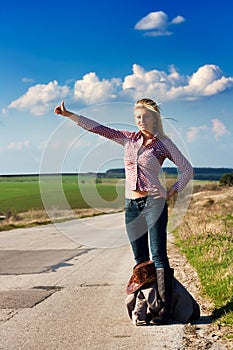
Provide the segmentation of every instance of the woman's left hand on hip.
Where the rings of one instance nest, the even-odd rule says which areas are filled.
[[[151,194],[155,199],[162,198],[164,198],[166,201],[167,197],[167,190],[165,190],[162,186],[154,185],[153,188],[153,190]]]

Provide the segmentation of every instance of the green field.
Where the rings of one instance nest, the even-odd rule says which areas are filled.
[[[64,209],[64,196],[72,209],[77,209],[88,208],[94,206],[95,208],[106,206],[115,208],[123,205],[123,200],[124,188],[123,184],[117,186],[117,192],[116,189],[116,185],[119,180],[115,179],[97,179],[94,177],[89,177],[85,176],[81,177],[72,175],[63,177],[57,176],[44,176],[40,178],[41,183],[40,189],[39,176],[0,177],[0,212],[2,216],[9,211],[14,211],[14,213],[21,213],[32,209],[37,210],[41,210],[45,208],[41,197],[41,188],[43,189],[43,196],[46,196],[49,206],[59,209]],[[99,181],[100,183],[95,183]]]
[[[124,183],[122,179],[112,178],[97,178],[93,176],[62,175],[38,176],[25,176],[0,176],[0,215],[4,215],[10,211],[16,214],[32,210],[44,210],[44,204],[41,197],[41,189],[43,189],[43,199],[46,195],[46,207],[60,209],[64,209],[64,197],[72,209],[83,209],[93,207],[98,208],[107,207],[116,209],[123,207],[124,197]],[[194,186],[198,188],[205,186],[217,186],[217,181],[194,180]]]

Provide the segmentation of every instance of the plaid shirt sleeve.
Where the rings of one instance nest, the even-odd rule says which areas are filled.
[[[129,131],[116,129],[100,124],[97,122],[81,115],[78,116],[77,124],[81,127],[90,132],[95,133],[118,143],[122,145],[124,145],[126,141],[130,138],[133,133]]]
[[[166,150],[167,148],[168,153],[167,157],[177,166],[180,172],[180,175],[177,182],[172,186],[177,192],[181,192],[185,187],[190,180],[192,179],[194,174],[193,169],[190,163],[177,147],[171,140],[171,139],[167,138],[165,144]]]

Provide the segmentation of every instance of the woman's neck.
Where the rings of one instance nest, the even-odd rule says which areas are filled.
[[[144,132],[142,133],[143,137],[143,145],[145,146],[149,145],[152,141],[154,137],[154,135],[148,132]]]
[[[155,138],[153,137],[155,136],[151,133],[147,131],[143,131],[142,134],[144,139],[147,140]]]

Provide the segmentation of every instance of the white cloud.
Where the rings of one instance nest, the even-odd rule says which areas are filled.
[[[117,99],[119,89],[121,89],[121,78],[112,78],[111,80],[103,79],[102,82],[94,72],[91,72],[83,76],[81,80],[76,81],[74,88],[74,98],[76,99],[83,100],[87,104],[92,104],[99,103],[113,99]]]
[[[26,77],[23,77],[22,80],[22,82],[27,83],[35,82],[34,81],[34,79]]]
[[[216,119],[212,119],[212,128],[211,130],[214,134],[216,138],[217,138],[221,137],[225,135],[229,135],[230,133],[227,129],[225,125],[220,120]]]
[[[187,133],[187,142],[192,143],[190,142],[194,142],[197,139],[200,134],[200,132],[206,130],[204,131],[209,130],[208,126],[204,125],[196,127],[191,127]]]
[[[11,142],[7,147],[8,150],[19,150],[19,151],[28,147],[30,143],[28,140],[24,140],[24,141],[15,142]]]
[[[9,112],[8,111],[7,108],[3,107],[2,110],[2,114],[5,115]]]
[[[132,73],[122,78],[100,79],[95,72],[91,72],[83,76],[82,79],[76,81],[74,85],[73,98],[80,101],[86,105],[121,100],[135,100],[144,96],[161,101],[175,100],[197,100],[206,96],[212,96],[224,91],[233,87],[233,77],[226,77],[217,65],[205,65],[199,68],[191,76],[183,75],[173,66],[170,67],[168,72],[154,69],[148,71],[138,64],[134,64],[132,68]],[[29,109],[32,114],[39,115],[43,115],[54,106],[54,101],[59,101],[72,94],[70,87],[66,85],[60,87],[57,81],[46,84],[38,84],[30,87],[24,95],[11,102],[8,107],[2,109],[2,113],[6,114],[9,109],[15,108],[19,110],[24,110]]]
[[[167,14],[162,11],[157,11],[159,12],[152,12],[147,15],[140,20],[135,26],[135,29],[140,30],[156,29],[160,30],[164,30],[164,28],[166,28],[168,24],[168,18]]]
[[[162,11],[157,11],[155,12],[151,12],[144,17],[138,22],[136,24],[134,28],[137,30],[142,30],[146,31],[144,35],[151,36],[162,36],[173,35],[171,34],[173,33],[168,30],[169,25],[175,24],[179,24],[185,21],[184,17],[180,16],[175,17],[175,18],[170,21],[169,20],[167,14]]]
[[[164,32],[160,31],[148,31],[147,33],[146,31],[144,35],[150,37],[156,37],[167,36],[171,36],[173,33],[169,31]]]
[[[206,125],[196,126],[189,128],[189,130],[186,135],[187,139],[187,142],[191,143],[195,141],[199,138],[205,136],[211,137],[210,136],[210,132],[214,136],[216,140],[223,136],[229,135],[230,133],[227,129],[223,122],[217,119],[212,119],[212,127],[210,127]]]
[[[185,20],[185,18],[184,17],[179,15],[180,16],[175,17],[171,22],[171,24],[179,24],[184,22]]]
[[[0,148],[1,153],[2,152],[5,151],[20,151],[25,149],[29,147],[30,143],[30,141],[29,140],[26,140],[22,141],[14,142],[14,141],[9,143],[9,144],[4,147]]]
[[[126,76],[123,82],[122,87],[125,94],[129,94],[133,99],[137,99],[142,96],[146,96],[150,97],[155,96],[165,96],[167,88],[170,83],[167,74],[161,71],[155,70],[149,71],[145,71],[144,68],[134,63],[133,68],[133,74]]]
[[[215,65],[205,65],[199,68],[191,77],[182,75],[171,65],[169,73],[157,70],[145,71],[144,68],[134,63],[133,68],[133,74],[126,76],[122,86],[125,93],[127,93],[134,98],[139,98],[143,95],[149,97],[158,96],[160,100],[171,100],[175,99],[194,100],[206,96],[214,95],[227,89],[233,87],[233,77],[225,77],[219,67]]]
[[[220,68],[218,66],[214,65],[204,65],[198,69],[196,73],[193,74],[189,81],[189,88],[192,92],[194,94],[199,95],[200,90],[203,96],[210,96],[220,92],[224,90],[228,87],[232,87],[233,85],[233,77],[228,78],[224,77],[222,72]]]
[[[22,96],[16,100],[10,103],[8,107],[10,109],[15,108],[21,110],[29,109],[32,114],[38,115],[42,115],[46,113],[50,107],[50,102],[51,102],[57,99],[61,99],[65,97],[69,94],[69,87],[65,86],[59,86],[57,81],[54,81],[47,84],[38,84],[29,88],[27,92]]]

